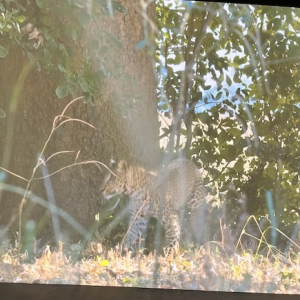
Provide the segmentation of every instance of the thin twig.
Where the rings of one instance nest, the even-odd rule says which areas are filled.
[[[74,121],[78,121],[91,127],[94,128],[92,125],[84,121],[76,119],[72,119],[67,117],[68,119],[62,122],[57,126],[56,125],[59,120],[61,120],[65,113],[68,108],[72,104],[76,101],[81,99],[84,97],[78,97],[73,100],[69,103],[68,103],[61,114],[55,117],[52,126],[51,131],[43,147],[39,157],[36,165],[33,169],[32,174],[29,180],[27,181],[27,185],[25,189],[25,192],[21,201],[19,208],[19,250],[20,252],[21,248],[22,224],[22,215],[23,207],[26,202],[26,198],[29,191],[29,188],[31,183],[38,168],[43,161],[42,159],[41,159],[44,154],[46,148],[55,130],[58,128],[64,123],[74,120]]]
[[[0,169],[1,169],[10,174],[27,182],[30,180],[26,179],[25,178],[10,171],[2,167],[0,167]]]
[[[76,162],[70,165],[65,166],[51,173],[46,176],[38,177],[33,177],[32,180],[39,180],[44,179],[48,177],[50,177],[62,171],[63,170],[76,166],[91,164],[94,164],[98,166],[99,167],[98,165],[102,165],[103,166],[114,176],[116,176],[116,174],[108,168],[105,164],[98,161],[88,160],[80,162]]]

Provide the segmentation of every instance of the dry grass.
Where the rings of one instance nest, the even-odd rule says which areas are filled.
[[[151,253],[147,256],[139,255],[133,258],[128,253],[122,256],[117,250],[103,251],[101,244],[93,243],[85,251],[86,256],[75,263],[61,250],[52,253],[48,247],[34,263],[28,264],[24,263],[24,256],[20,257],[11,250],[5,252],[0,259],[0,281],[13,282],[57,284],[68,284],[139,287],[151,287],[181,289],[228,291],[261,292],[269,293],[300,294],[300,253],[295,253],[289,257],[285,257],[278,253],[274,254],[270,252],[265,255],[252,255],[246,252],[240,255],[234,254],[230,258],[216,248],[202,248],[196,251],[189,251],[181,253],[178,249],[175,255],[166,257],[162,256],[156,256]]]

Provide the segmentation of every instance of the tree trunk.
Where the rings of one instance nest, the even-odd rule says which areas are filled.
[[[94,23],[89,25],[85,35],[84,47],[89,47],[90,38],[95,36],[98,30],[104,29],[117,37],[121,43],[121,48],[111,51],[110,61],[116,63],[117,76],[106,79],[94,106],[79,100],[71,104],[66,111],[65,115],[71,118],[83,120],[96,128],[92,128],[83,122],[73,121],[67,122],[54,131],[45,149],[44,155],[47,162],[44,171],[50,174],[60,171],[49,177],[50,181],[45,179],[32,180],[28,190],[48,201],[55,201],[56,205],[69,214],[88,230],[92,225],[101,205],[101,192],[99,188],[105,168],[100,169],[93,164],[78,164],[86,160],[95,160],[108,164],[110,158],[124,158],[151,168],[159,163],[159,126],[156,108],[156,84],[150,59],[145,50],[135,50],[136,44],[144,38],[143,19],[137,11],[140,1],[119,1],[128,11],[127,15],[117,12],[113,18],[107,17],[99,20],[97,28]],[[4,59],[0,59],[0,108],[6,112],[6,118],[0,119],[0,153],[0,166],[28,180],[32,175],[38,156],[41,152],[49,136],[55,116],[60,115],[65,107],[72,99],[58,99],[55,94],[55,86],[48,75],[44,71],[31,70],[26,77],[27,59],[18,50],[12,52]],[[35,233],[46,242],[54,236],[53,225],[54,220],[49,211],[43,209],[28,198],[22,210],[22,227],[25,228],[31,218],[35,223]],[[2,192],[0,197],[1,204],[0,221],[2,228],[12,228],[13,233],[18,231],[18,211],[22,196],[9,192]],[[59,225],[64,236],[75,241],[82,237],[60,217]],[[5,182],[26,189],[27,181],[6,173]],[[12,107],[14,90],[21,87],[22,81],[20,74],[25,74],[25,81],[17,101],[16,111]],[[95,66],[101,57],[98,49],[93,49]],[[32,177],[36,178],[45,175],[40,166]],[[151,4],[148,11],[151,18],[155,13],[155,5]],[[73,151],[58,154],[49,159],[50,156],[61,151]],[[76,161],[77,165],[60,170],[66,166],[72,165]]]

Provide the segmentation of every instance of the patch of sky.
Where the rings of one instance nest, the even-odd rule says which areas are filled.
[[[223,81],[219,83],[222,87],[221,90],[218,90],[218,86],[210,74],[204,76],[206,86],[211,86],[211,88],[207,90],[201,90],[203,96],[199,100],[199,104],[195,108],[196,113],[201,112],[211,108],[227,99],[230,101],[236,94],[237,89],[243,89],[248,88],[251,83],[251,81],[248,77],[243,74],[241,77],[241,83],[237,83],[232,80],[236,71],[233,67],[229,67],[227,71],[223,70],[224,77]],[[232,81],[231,86],[226,82],[226,74]],[[220,91],[222,93],[221,97],[217,100],[214,99]],[[241,101],[237,99],[234,101],[238,104]],[[217,75],[221,76],[220,72],[216,71]],[[204,103],[203,99],[207,99],[204,101],[208,103]],[[225,92],[228,91],[228,93]]]
[[[199,86],[199,96],[201,93],[201,98],[199,98],[199,103],[195,106],[195,110],[197,113],[202,112],[209,109],[227,99],[229,100],[236,95],[237,88],[243,89],[248,88],[251,83],[251,79],[244,74],[240,78],[241,82],[239,83],[234,82],[233,80],[236,70],[234,67],[228,67],[228,70],[223,70],[223,81],[218,84],[222,86],[222,88],[218,90],[218,85],[214,79],[211,73],[203,76],[205,86],[211,87],[209,89],[205,90]],[[158,86],[162,98],[158,105],[162,107],[166,100],[166,96],[164,93],[164,83],[168,75],[168,69],[165,67],[163,62],[160,67],[160,82]],[[174,72],[183,71],[185,70],[185,61],[177,65],[171,64],[167,66],[172,68]],[[218,53],[220,57],[236,55],[242,57],[244,53],[230,53],[226,55],[224,50],[220,50]],[[164,109],[161,111],[169,111],[169,106],[164,104]],[[216,100],[214,99],[220,91],[222,93],[221,97]],[[222,74],[217,70],[215,70],[216,75],[220,78]],[[231,84],[229,85],[227,81],[226,82],[226,75],[230,78]],[[161,56],[161,61],[164,62],[165,58]],[[237,104],[241,102],[239,100],[235,100]],[[178,88],[178,95],[179,93],[179,86]],[[249,100],[252,102],[255,100]]]

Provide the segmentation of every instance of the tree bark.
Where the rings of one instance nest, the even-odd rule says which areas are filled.
[[[54,131],[44,152],[46,160],[52,155],[61,151],[74,151],[55,155],[46,162],[46,170],[51,174],[64,167],[87,160],[97,160],[107,165],[111,158],[119,159],[123,158],[152,169],[159,161],[159,126],[156,108],[156,82],[154,77],[150,59],[145,49],[135,50],[136,44],[144,38],[143,19],[137,11],[140,0],[128,1],[119,1],[129,12],[125,15],[117,11],[113,18],[106,17],[98,21],[98,27],[94,24],[89,25],[85,34],[85,40],[80,43],[89,48],[89,40],[97,34],[97,30],[104,30],[115,35],[121,43],[121,48],[111,51],[110,62],[115,63],[119,73],[106,79],[95,102],[95,107],[80,100],[76,101],[70,105],[65,114],[69,118],[79,119],[92,125],[94,129],[81,122],[71,121],[64,124]],[[37,163],[37,157],[42,150],[51,131],[54,118],[62,113],[63,109],[72,99],[58,99],[55,94],[55,85],[44,71],[31,70],[26,78],[15,111],[9,109],[16,84],[28,61],[17,49],[0,61],[0,108],[7,112],[7,117],[0,120],[0,166],[27,179],[31,177],[33,170]],[[58,206],[69,214],[88,230],[92,225],[101,205],[101,192],[99,187],[103,177],[103,172],[93,164],[83,164],[64,169],[49,177],[51,181],[50,193]],[[30,219],[34,220],[36,227],[35,233],[46,242],[54,236],[51,214],[27,199],[22,211],[22,228],[26,227]],[[8,224],[14,233],[18,230],[18,209],[22,197],[8,192],[1,192],[0,197],[1,205],[0,224],[5,230]],[[49,184],[43,178],[31,182],[28,190],[48,201],[50,196],[46,193],[45,184],[49,189]],[[75,241],[83,238],[60,217],[60,224],[63,236]],[[4,182],[25,188],[27,182],[8,173]],[[98,49],[90,49],[94,54],[95,69],[101,57]],[[155,7],[152,3],[147,10],[151,18],[155,15]],[[33,177],[43,177],[40,166]],[[7,142],[11,139],[11,144]]]

